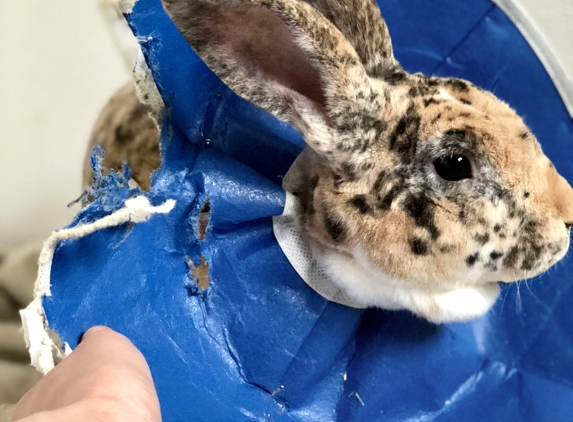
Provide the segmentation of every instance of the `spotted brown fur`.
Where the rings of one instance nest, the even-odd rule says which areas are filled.
[[[158,168],[161,162],[159,150],[159,132],[155,123],[149,115],[147,109],[137,98],[134,86],[130,83],[122,87],[109,101],[101,113],[93,128],[84,161],[83,176],[83,185],[87,187],[92,183],[93,174],[90,164],[90,158],[93,146],[99,143],[105,151],[103,169],[113,169],[117,171],[122,171],[123,165],[128,164],[132,171],[132,178],[145,190],[150,190],[150,173]]]
[[[570,242],[566,225],[573,223],[573,190],[550,163],[533,135],[514,111],[492,94],[464,80],[406,73],[393,56],[388,29],[373,0],[163,0],[164,7],[182,34],[207,65],[238,95],[297,128],[309,146],[301,158],[305,160],[302,191],[297,193],[304,209],[299,219],[303,231],[318,249],[359,261],[386,276],[434,293],[436,287],[455,290],[466,285],[513,281],[543,272],[564,255]],[[438,158],[464,155],[471,164],[471,177],[451,182],[438,175],[434,164]],[[105,150],[121,144],[128,126],[116,126],[115,140]],[[408,309],[434,320],[435,305],[432,309]],[[354,295],[361,286],[353,285]]]

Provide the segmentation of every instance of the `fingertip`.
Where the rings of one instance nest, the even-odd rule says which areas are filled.
[[[85,331],[82,335],[80,339],[80,342],[84,341],[87,338],[94,335],[94,334],[107,331],[108,332],[114,332],[110,328],[105,326],[100,325],[98,326],[94,326]]]

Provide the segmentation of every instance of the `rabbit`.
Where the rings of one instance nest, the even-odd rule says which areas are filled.
[[[151,182],[150,174],[160,166],[161,160],[159,146],[159,132],[156,121],[149,115],[147,107],[139,101],[134,84],[130,82],[122,86],[110,99],[101,112],[93,127],[84,160],[82,183],[85,190],[93,183],[93,173],[90,163],[90,159],[94,145],[100,144],[105,152],[103,166],[105,170],[113,169],[119,172],[126,161],[132,171],[132,178],[142,189],[149,191]],[[84,205],[89,204],[90,198],[84,194]]]
[[[535,276],[557,263],[567,252],[573,215],[573,189],[554,167],[525,123],[508,105],[490,93],[465,80],[408,74],[394,58],[388,29],[374,0],[162,0],[163,7],[188,43],[216,75],[238,95],[297,129],[308,145],[297,161],[303,171],[295,193],[303,206],[298,220],[307,241],[334,283],[360,306],[407,310],[434,323],[464,321],[485,315],[500,294],[499,282],[509,283]]]

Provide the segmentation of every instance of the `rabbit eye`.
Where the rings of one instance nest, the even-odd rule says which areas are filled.
[[[439,158],[434,161],[434,166],[437,173],[441,178],[447,181],[457,181],[465,179],[472,178],[472,168],[470,160],[464,155],[453,155]]]

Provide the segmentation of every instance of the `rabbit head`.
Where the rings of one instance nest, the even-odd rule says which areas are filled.
[[[564,256],[569,244],[569,227],[573,221],[573,190],[544,154],[538,142],[514,110],[491,94],[464,80],[406,73],[394,58],[388,31],[374,0],[163,0],[164,7],[188,42],[209,67],[237,94],[297,128],[307,143],[304,185],[298,194],[305,206],[301,221],[312,244],[320,250],[335,280],[361,305],[408,309],[435,322],[470,319],[486,312],[499,294],[498,282],[511,282],[540,274]]]

